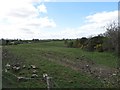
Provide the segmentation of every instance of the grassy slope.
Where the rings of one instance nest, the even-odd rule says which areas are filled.
[[[24,48],[25,49],[32,51],[28,53],[34,52],[32,53],[37,52],[41,52],[39,53],[46,52],[52,52],[56,54],[57,55],[64,55],[62,54],[67,55],[70,57],[79,57],[84,55],[85,57],[90,59],[91,60],[95,61],[96,63],[111,67],[117,67],[117,62],[118,58],[111,53],[107,53],[105,52],[101,53],[97,52],[87,52],[82,50],[78,48],[68,48],[64,47],[63,42],[45,42],[47,43],[43,43],[37,44],[39,43],[34,44],[30,44],[15,46],[11,46],[15,48],[13,50],[17,49],[21,49],[22,52]],[[17,53],[17,51],[14,52]]]
[[[55,62],[48,61],[46,57],[45,59],[45,56],[41,56],[46,53],[51,52],[55,55],[54,56],[59,58],[60,57],[67,56],[73,59],[69,59],[74,61],[74,58],[79,57],[83,55],[87,58],[91,59],[89,60],[94,60],[96,63],[104,65],[104,66],[115,67],[117,66],[116,61],[117,59],[118,58],[109,53],[105,53],[91,52],[91,53],[83,51],[79,49],[73,48],[65,48],[63,44],[63,42],[44,42],[44,43],[26,44],[16,45],[6,47],[11,51],[11,52],[20,57],[24,59],[26,64],[34,64],[40,68],[39,73],[40,77],[42,77],[42,74],[45,72],[52,76],[54,81],[60,86],[58,87],[73,87],[71,88],[78,87],[103,87],[103,84],[98,80],[89,76],[73,70],[71,68],[63,66]],[[33,82],[27,82],[19,84],[18,88],[19,87],[46,87],[44,83],[36,81],[31,81]],[[31,84],[34,83],[36,83],[35,84]],[[34,82],[39,82],[37,83]]]

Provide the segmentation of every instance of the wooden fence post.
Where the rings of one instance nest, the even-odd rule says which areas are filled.
[[[50,90],[51,87],[52,89],[52,77],[47,76],[46,79],[47,86],[48,90]]]

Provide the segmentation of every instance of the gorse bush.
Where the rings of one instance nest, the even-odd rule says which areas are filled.
[[[91,51],[95,51],[97,48],[97,51],[102,51],[102,47],[103,41],[102,39],[105,37],[99,35],[91,38],[86,38],[84,37],[80,39],[77,39],[73,41],[69,41],[69,43],[67,40],[67,47],[71,47],[72,49],[72,47],[77,48],[86,49],[84,50]],[[65,41],[66,43],[66,40]],[[96,48],[96,46],[97,46],[97,47]]]
[[[96,51],[101,52],[105,51],[114,52],[119,56],[120,56],[120,27],[115,23],[110,24],[107,28],[106,26],[106,32],[104,34],[100,34],[100,35],[88,38],[84,37],[82,37],[82,38],[71,41],[67,40],[67,42],[65,39],[65,43],[67,47],[75,48],[79,48],[89,51]]]

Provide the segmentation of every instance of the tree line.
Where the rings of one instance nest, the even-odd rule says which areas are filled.
[[[63,38],[62,40],[60,39],[42,39],[44,40],[36,39],[28,40],[14,39],[2,39],[4,38],[0,39],[0,45],[4,45],[2,46],[7,45],[16,45],[21,44],[34,43],[40,43],[44,42],[57,41],[63,41]]]

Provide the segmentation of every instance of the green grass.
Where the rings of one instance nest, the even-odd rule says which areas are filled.
[[[51,52],[55,54],[53,55],[58,55],[56,56],[60,57],[64,55],[72,58],[77,57],[83,56],[83,55],[87,58],[94,61],[95,62],[102,65],[110,67],[117,67],[117,64],[118,60],[117,56],[113,55],[113,53],[103,52],[102,53],[98,52],[90,52],[84,51],[78,48],[67,48],[64,46],[64,42],[60,41],[58,42],[57,40],[56,42],[55,41],[51,42],[38,43],[32,44],[26,44],[8,47],[13,49],[12,50],[12,51],[15,50],[14,52],[17,53],[21,52],[19,51],[24,52],[26,50],[30,51],[27,53],[31,53],[32,51],[32,54],[36,53],[40,53],[45,52],[43,53],[47,52]]]
[[[24,44],[7,46],[4,48],[7,48],[10,52],[16,56],[20,57],[24,63],[28,65],[31,64],[35,64],[39,69],[39,74],[42,79],[42,73],[47,73],[51,76],[53,77],[54,82],[55,82],[59,85],[55,87],[70,88],[84,88],[82,87],[94,88],[92,87],[99,88],[104,87],[104,85],[101,81],[86,74],[80,73],[82,72],[76,71],[74,70],[69,67],[59,64],[61,63],[53,62],[55,61],[63,58],[66,57],[70,60],[74,62],[76,62],[76,57],[80,57],[84,55],[85,57],[86,58],[95,62],[98,64],[109,67],[117,67],[117,57],[115,57],[112,53],[102,52],[104,53],[94,52],[87,52],[82,50],[78,48],[67,48],[64,46],[64,42],[60,41],[53,41],[51,42],[38,43],[28,44]],[[34,81],[18,83],[20,84],[18,85],[15,84],[18,87],[26,87],[33,88],[38,87],[45,88],[46,86],[46,84],[41,81],[36,81],[36,80]],[[50,57],[50,58],[55,60],[54,61],[50,61],[49,62],[49,57],[47,57],[44,55],[47,53],[53,54]],[[14,79],[13,79],[12,85],[14,85],[15,81],[17,83]],[[29,74],[26,70],[22,72],[26,72],[29,76]]]
[[[42,58],[38,60],[37,56],[35,59],[34,57],[34,61],[33,63],[33,58],[30,59],[29,57],[29,61],[27,60],[28,62],[25,63],[29,63],[34,64],[39,67],[39,74],[42,79],[42,74],[44,73],[48,73],[49,75],[53,77],[53,81],[56,83],[57,83],[58,86],[54,86],[57,88],[83,88],[83,87],[85,88],[90,87],[88,88],[92,87],[91,88],[93,87],[98,88],[104,85],[97,79],[95,79],[89,76],[73,70],[67,67],[65,67],[53,62],[51,62],[45,59],[42,59]],[[29,87],[30,88],[34,88],[32,87],[36,88],[40,87],[41,88],[45,88],[46,86],[46,84],[39,81],[40,82],[36,81],[28,82],[19,83],[19,85],[17,81],[16,83],[16,80],[11,78],[13,78],[10,74],[9,76],[11,76],[10,78],[12,79],[10,83],[12,84],[10,85],[15,85],[18,87],[22,87],[25,88]],[[15,84],[17,83],[17,84],[17,85]]]

